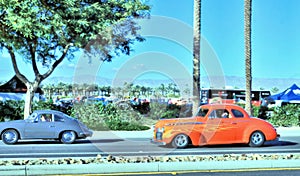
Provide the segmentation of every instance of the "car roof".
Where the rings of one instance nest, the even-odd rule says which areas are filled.
[[[45,109],[43,110],[36,110],[32,113],[47,113],[60,114],[65,114],[63,112],[55,110]]]
[[[223,104],[208,104],[202,105],[199,107],[204,108],[218,108],[231,107],[238,108],[238,109],[242,108],[243,109],[242,107],[235,104],[223,103],[225,104],[221,103]]]

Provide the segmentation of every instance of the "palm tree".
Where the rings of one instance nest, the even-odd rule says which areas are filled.
[[[194,115],[197,110],[199,105],[200,105],[200,50],[201,30],[201,0],[194,0],[194,30],[193,49],[193,109]]]
[[[123,88],[124,94],[125,95],[126,94],[129,98],[131,96],[133,88],[133,83],[124,82]]]
[[[161,95],[164,96],[165,96],[166,88],[164,84],[162,84],[157,88],[161,91]]]
[[[245,109],[251,116],[252,114],[251,93],[252,85],[252,79],[251,60],[251,28],[252,6],[252,0],[244,0],[244,14],[245,22],[244,20],[245,34],[245,62],[246,82],[246,100]]]

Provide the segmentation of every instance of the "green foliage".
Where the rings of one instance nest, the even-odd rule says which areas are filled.
[[[144,117],[138,112],[132,109],[121,109],[116,106],[117,105],[111,104],[104,105],[101,103],[97,104],[75,104],[73,108],[67,114],[77,118],[85,124],[92,129],[97,130],[125,130],[129,131],[134,130],[146,130],[150,128],[143,125],[143,121]],[[3,113],[0,117],[0,121],[10,120],[14,120],[23,119],[24,101],[16,101],[8,100],[10,101],[0,102],[0,111]],[[46,109],[60,110],[50,102],[43,102],[34,102],[33,110]]]
[[[259,111],[260,107],[258,106],[252,106],[252,112],[254,117],[258,117],[259,113]]]
[[[142,124],[143,120],[143,116],[142,116],[137,112],[132,109],[126,109],[126,110],[118,108],[115,104],[110,104],[104,105],[101,103],[98,104],[87,105],[85,104],[78,104],[73,107],[71,115],[72,116],[76,117],[84,123],[90,128],[94,130],[128,130],[126,131],[135,130],[145,130],[150,128]]]
[[[259,108],[261,107],[257,106],[253,106],[252,104],[252,116],[254,117],[258,117],[259,112]],[[245,109],[245,104],[241,103],[237,103],[238,106],[240,106]]]
[[[294,104],[290,104],[280,107],[275,107],[271,116],[269,120],[273,125],[278,126],[290,127],[291,126],[299,126],[300,124],[300,105]]]
[[[190,116],[183,112],[185,109],[185,107],[176,105],[177,104],[171,104],[169,105],[161,103],[151,102],[150,105],[150,109],[151,109],[149,113],[147,114],[149,118],[153,119],[154,120],[169,118],[187,117]]]
[[[174,118],[178,117],[179,111],[180,113],[180,107],[179,110],[176,106],[176,105],[167,106],[167,104],[154,102],[151,102],[150,105],[150,111],[147,115],[149,119],[150,118],[154,120],[169,118]]]
[[[20,101],[6,100],[8,101],[0,102],[0,113],[1,111],[0,121],[11,120],[16,120],[23,119],[23,113],[24,101]]]
[[[0,121],[11,120],[16,120],[23,119],[24,113],[24,106],[25,102],[23,100],[21,101],[8,100],[6,101],[0,102],[0,113],[1,111]],[[46,109],[60,110],[58,108],[51,103],[50,102],[36,101],[33,104],[33,110]]]
[[[46,101],[36,101],[33,103],[33,107],[32,109],[33,111],[36,110],[50,109],[55,110],[59,110],[59,108],[52,103],[54,102]]]
[[[275,94],[276,93],[280,90],[276,87],[272,87],[271,90],[271,92]]]
[[[35,90],[43,80],[50,76],[60,63],[66,58],[70,60],[74,58],[74,53],[81,48],[85,55],[100,59],[103,61],[112,61],[112,58],[121,54],[125,54],[129,55],[135,41],[144,41],[144,39],[138,32],[140,29],[135,19],[147,17],[150,9],[150,7],[139,0],[107,0],[103,1],[95,0],[84,1],[78,0],[49,1],[31,0],[10,0],[6,1],[0,0],[0,52],[4,51],[9,53],[17,76],[27,85],[28,90]],[[17,65],[17,58],[31,64],[34,75],[34,81],[29,81],[25,75],[21,74]],[[30,96],[30,100],[26,101],[25,116],[31,109],[32,96]],[[34,91],[29,91],[30,95],[34,95]],[[40,69],[38,63],[43,66]]]
[[[166,112],[167,106],[166,104],[154,102],[151,102],[150,105],[150,110],[148,114],[147,113],[148,118],[150,118],[154,120],[158,120],[158,119],[162,118],[163,114]]]
[[[106,115],[110,115],[110,114],[105,112],[103,109],[101,113],[100,114],[100,110],[97,105],[93,104],[89,105],[79,104],[75,104],[73,108],[72,107],[71,116],[72,116],[77,118],[85,124],[90,128],[96,130],[105,130],[109,128],[106,125],[105,127],[105,123],[104,119]],[[109,112],[110,110],[106,111]]]
[[[129,46],[135,40],[141,41],[143,38],[136,33],[139,28],[133,20],[136,17],[142,18],[147,16],[150,7],[144,4],[139,0],[118,1],[114,0],[100,1],[96,0],[86,1],[73,0],[55,1],[55,2],[35,0],[24,0],[20,1],[0,1],[0,48],[5,47],[10,50],[13,48],[21,53],[24,59],[31,61],[33,55],[32,51],[34,51],[38,59],[42,64],[47,66],[53,60],[57,60],[58,55],[53,54],[59,50],[62,54],[66,46],[73,42],[74,49],[85,47],[88,51],[97,50],[101,51],[105,58],[111,59],[111,55],[110,51],[115,49],[125,53],[124,49],[129,50]],[[69,53],[68,57],[72,57],[72,53]],[[113,29],[118,27],[118,31]]]
[[[166,109],[166,111],[162,114],[162,118],[175,118],[179,117],[181,107],[175,104],[169,104]]]

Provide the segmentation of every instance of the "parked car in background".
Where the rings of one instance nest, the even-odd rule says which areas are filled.
[[[62,143],[69,144],[73,143],[76,139],[83,139],[87,137],[92,136],[93,132],[81,122],[78,120],[63,113],[59,111],[51,110],[37,110],[32,113],[27,119],[23,120],[19,120],[4,122],[0,122],[0,129],[1,139],[4,143],[9,144],[16,144],[19,140],[34,139],[51,139],[60,140]]]
[[[250,117],[242,107],[232,104],[208,104],[206,105],[200,106],[199,110],[196,116],[189,118],[185,118],[163,119],[157,122],[154,128],[154,134],[152,142],[161,145],[170,145],[176,148],[184,148],[191,144],[196,146],[205,145],[228,144],[241,143],[248,144],[252,147],[260,147],[267,141],[276,140],[279,136],[272,124],[262,119]]]
[[[74,98],[60,98],[62,99],[57,98],[57,99],[53,104],[57,107],[58,107],[60,111],[65,112],[73,107],[75,100]]]

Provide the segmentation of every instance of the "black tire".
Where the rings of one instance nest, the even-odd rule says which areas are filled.
[[[19,138],[19,135],[17,131],[13,129],[7,129],[9,130],[5,130],[2,134],[1,137],[2,141],[6,144],[10,144],[9,145],[17,143]]]
[[[187,135],[183,134],[180,134],[176,135],[172,141],[172,147],[182,149],[182,148],[186,148],[189,145],[190,141],[189,137]]]
[[[256,131],[252,133],[250,137],[249,146],[252,147],[259,147],[263,145],[265,141],[265,137],[263,133],[259,131]]]
[[[76,139],[76,133],[73,131],[64,131],[61,135],[60,141],[65,144],[69,144],[73,143]]]

